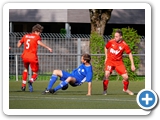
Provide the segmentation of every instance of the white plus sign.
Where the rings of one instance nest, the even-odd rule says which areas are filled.
[[[145,98],[142,98],[143,101],[146,101],[146,105],[148,105],[150,100],[151,102],[152,100],[152,98],[149,98],[149,95],[147,93]]]

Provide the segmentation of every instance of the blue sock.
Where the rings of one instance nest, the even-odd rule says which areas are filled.
[[[68,84],[68,82],[66,81],[62,81],[59,85],[54,88],[54,90],[55,92],[60,89],[64,86]]]
[[[51,89],[53,85],[56,81],[58,77],[57,76],[53,74],[51,77],[51,78],[48,85],[47,90]]]

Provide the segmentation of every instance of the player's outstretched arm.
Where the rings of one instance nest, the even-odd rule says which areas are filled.
[[[52,51],[52,49],[40,41],[38,41],[38,44],[45,48],[47,48],[51,53]]]
[[[88,91],[87,96],[90,96],[92,91],[92,82],[88,82]]]

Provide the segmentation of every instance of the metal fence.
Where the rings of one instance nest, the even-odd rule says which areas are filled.
[[[42,42],[53,49],[53,53],[51,53],[46,49],[40,46],[38,48],[39,68],[39,76],[44,76],[43,78],[41,77],[41,79],[45,80],[49,78],[45,77],[46,75],[50,76],[51,75],[53,70],[55,69],[59,69],[67,71],[70,71],[77,67],[80,63],[80,56],[84,53],[89,53],[89,43],[90,35],[82,35],[78,34],[70,35],[65,35],[53,33],[43,33],[41,34]],[[22,36],[27,33],[22,32],[16,33],[15,32],[9,34],[9,47],[10,45],[11,49],[9,52],[9,75],[13,77],[13,76],[17,76],[15,78],[16,80],[21,79],[20,75],[21,77],[24,68],[22,62],[21,55],[23,51],[23,46],[19,48],[17,48],[17,43],[22,37]],[[140,56],[140,67],[137,72],[138,75],[144,75],[145,73],[145,39],[143,36],[139,45],[139,54],[135,54],[139,56]],[[108,36],[103,36],[103,37],[106,43],[112,37]],[[102,54],[96,54],[99,55],[104,55]],[[90,55],[93,56],[93,54]],[[31,75],[31,70],[30,73]]]

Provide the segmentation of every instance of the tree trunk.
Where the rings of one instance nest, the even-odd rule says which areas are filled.
[[[90,14],[91,26],[91,34],[93,32],[97,32],[98,34],[103,35],[104,33],[106,24],[109,20],[111,16],[111,13],[113,9],[89,9]]]

